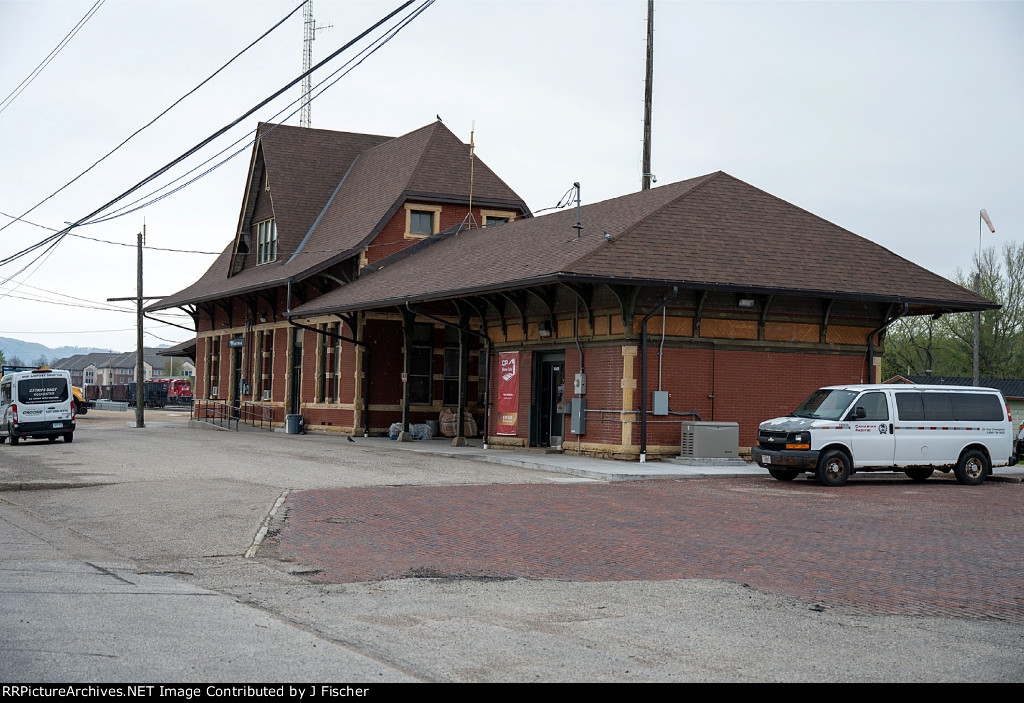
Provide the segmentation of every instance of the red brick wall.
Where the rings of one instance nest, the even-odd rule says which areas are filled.
[[[835,384],[861,382],[864,366],[863,356],[802,353],[664,348],[662,389],[670,392],[669,408],[677,412],[698,411],[705,421],[739,421],[740,446],[751,446],[756,440],[757,426],[764,420],[787,414],[818,387]],[[684,419],[677,416],[658,417],[648,414],[648,444],[679,444],[679,424],[652,424],[651,420]],[[651,392],[658,389],[658,356],[656,347],[648,347],[648,409],[652,408]],[[634,370],[638,385],[641,373],[639,353]],[[640,436],[638,423],[634,430],[634,443],[639,444]],[[639,407],[639,393],[635,399]]]
[[[367,252],[367,262],[371,263],[400,251],[407,246],[417,243],[419,239],[405,239],[406,223],[406,208],[402,205],[392,218],[385,226],[373,241]],[[458,225],[465,220],[468,210],[466,206],[450,204],[442,204],[442,209],[440,215],[439,232]],[[480,208],[474,208],[473,212],[478,226],[483,224]],[[424,201],[423,204],[432,204]]]

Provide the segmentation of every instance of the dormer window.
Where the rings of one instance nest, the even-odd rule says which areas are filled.
[[[437,206],[418,204],[406,204],[406,228],[405,235],[406,239],[415,238],[423,238],[436,234],[439,230],[441,207]]]
[[[263,264],[275,261],[277,256],[277,237],[275,221],[270,219],[256,224],[257,254],[257,265]]]
[[[482,227],[496,226],[516,220],[517,212],[509,211],[485,210],[481,209]]]
[[[427,236],[433,233],[433,223],[434,213],[427,211],[420,211],[414,210],[410,212],[410,234],[417,235]]]

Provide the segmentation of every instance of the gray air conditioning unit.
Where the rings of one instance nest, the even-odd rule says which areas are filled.
[[[706,458],[738,458],[738,422],[684,422],[681,428],[681,457]]]

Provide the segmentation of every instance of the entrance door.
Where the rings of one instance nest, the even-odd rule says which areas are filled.
[[[562,402],[564,394],[564,359],[556,361],[541,361],[540,417],[540,433],[539,442],[541,446],[560,446],[562,441],[564,429],[564,416],[558,412],[558,405]]]
[[[242,379],[242,348],[236,347],[233,351],[234,377],[231,392],[231,403],[235,419],[239,417],[241,385]]]

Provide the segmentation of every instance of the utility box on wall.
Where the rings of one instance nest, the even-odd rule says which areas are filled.
[[[586,424],[585,412],[586,408],[586,399],[578,397],[572,398],[571,415],[571,425],[570,429],[573,434],[578,435],[584,435]]]
[[[710,458],[738,458],[738,422],[686,422],[681,425],[681,457]]]
[[[653,391],[653,407],[652,414],[656,416],[665,416],[669,414],[669,395],[668,391]]]
[[[574,377],[574,395],[580,396],[586,394],[586,373],[577,373]]]

